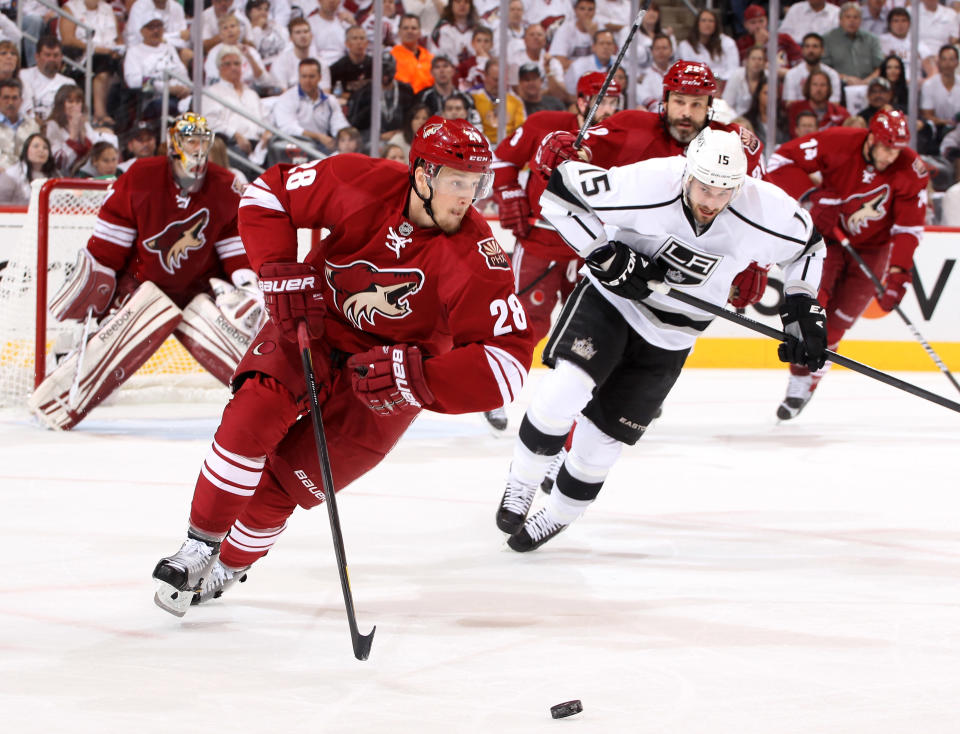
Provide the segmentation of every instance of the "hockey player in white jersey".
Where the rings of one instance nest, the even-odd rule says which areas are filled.
[[[568,299],[544,350],[544,362],[552,369],[541,382],[520,427],[505,492],[496,516],[499,529],[510,534],[507,545],[519,552],[534,550],[578,518],[597,496],[623,445],[635,444],[675,382],[696,339],[711,322],[712,316],[655,290],[659,283],[685,290],[719,307],[727,303],[733,278],[754,260],[762,266],[778,263],[785,273],[785,301],[780,314],[789,340],[780,345],[780,359],[809,366],[823,365],[826,340],[824,313],[816,298],[825,248],[806,211],[776,186],[746,176],[747,163],[738,134],[706,128],[690,143],[685,157],[660,158],[608,169],[575,160],[556,167],[541,200],[542,214],[585,261],[584,278]],[[544,508],[527,518],[534,495],[548,465],[561,448],[576,418],[573,442]]]

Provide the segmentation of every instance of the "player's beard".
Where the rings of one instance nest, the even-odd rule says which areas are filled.
[[[683,116],[676,118],[666,118],[666,124],[668,132],[678,143],[685,145],[691,142],[707,124],[706,119],[702,123],[698,123],[689,116]],[[682,127],[677,123],[689,123]]]

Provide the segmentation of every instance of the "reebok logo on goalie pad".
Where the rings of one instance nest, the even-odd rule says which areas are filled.
[[[689,245],[674,238],[670,238],[655,258],[667,271],[666,280],[670,285],[685,286],[698,286],[708,279],[723,256],[698,250]]]

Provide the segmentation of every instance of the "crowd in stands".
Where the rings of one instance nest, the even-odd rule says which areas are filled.
[[[203,42],[202,85],[216,97],[204,97],[201,109],[219,138],[219,155],[244,179],[276,161],[306,161],[307,153],[266,131],[264,122],[328,155],[357,150],[403,161],[415,132],[431,114],[467,119],[496,144],[499,110],[505,108],[508,137],[535,111],[568,109],[575,103],[576,81],[583,73],[608,70],[632,22],[629,0],[509,0],[505,38],[501,36],[498,0],[384,0],[381,28],[377,28],[371,0],[209,0],[205,10],[190,0],[68,0],[59,4],[70,18],[60,16],[35,0],[24,0],[19,28],[14,5],[0,9],[0,204],[25,204],[32,179],[57,175],[118,176],[138,157],[155,155],[164,145],[159,129],[164,85],[168,86],[170,114],[192,108],[193,24],[199,12]],[[957,82],[960,1],[921,0],[919,18],[914,19],[903,0],[870,0],[835,4],[822,0],[800,0],[784,7],[777,41],[778,69],[774,86],[768,85],[768,13],[764,4],[720,3],[721,10],[701,9],[683,34],[663,25],[659,4],[651,2],[636,39],[641,64],[635,80],[618,71],[623,89],[632,83],[637,106],[657,111],[663,74],[676,59],[703,61],[712,68],[723,89],[714,102],[714,117],[749,127],[768,147],[833,125],[865,126],[876,111],[888,106],[907,111],[911,24],[919,23],[919,111],[917,147],[930,168],[935,188],[943,191],[960,179],[960,86]],[[373,91],[371,46],[378,33],[384,44],[381,90]],[[767,140],[767,98],[775,92],[777,100],[776,140]],[[93,33],[89,107],[84,94],[88,37]],[[380,100],[379,140],[370,141],[374,93]],[[500,74],[506,74],[507,98],[499,98]],[[506,43],[507,69],[500,69],[499,52]],[[244,109],[254,121],[230,108]]]

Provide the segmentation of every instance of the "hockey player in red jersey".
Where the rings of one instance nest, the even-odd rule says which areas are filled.
[[[238,191],[231,172],[207,161],[213,134],[203,118],[187,112],[176,119],[168,131],[169,155],[139,160],[114,183],[97,216],[91,238],[79,253],[76,268],[51,303],[51,311],[58,320],[86,320],[87,326],[102,318],[93,334],[52,372],[28,401],[29,406],[48,427],[69,430],[146,361],[171,333],[175,335],[200,364],[226,384],[264,318],[262,300],[237,230]]]
[[[767,178],[798,199],[814,189],[809,174],[820,173],[823,184],[810,195],[812,220],[827,241],[827,253],[818,298],[827,310],[828,348],[835,351],[846,330],[850,329],[876,294],[873,284],[861,271],[857,262],[836,240],[837,228],[884,283],[886,289],[878,304],[887,312],[900,303],[910,282],[914,251],[921,242],[927,209],[927,172],[917,153],[909,147],[910,136],[907,118],[899,111],[876,112],[868,129],[833,128],[799,138],[780,146],[770,159]],[[829,364],[814,373],[800,366],[792,365],[786,396],[776,411],[781,420],[793,419],[807,404]]]
[[[472,202],[489,194],[491,153],[487,141],[467,121],[432,117],[421,127],[411,145],[409,168],[396,162],[346,154],[293,167],[274,166],[248,187],[240,204],[240,234],[264,291],[269,319],[236,370],[233,399],[228,403],[198,478],[190,513],[188,537],[178,553],[159,561],[153,574],[159,582],[156,602],[180,617],[192,599],[196,604],[219,595],[270,549],[294,508],[318,505],[324,491],[310,422],[300,352],[295,338],[299,320],[307,321],[335,487],[339,491],[381,462],[423,408],[448,414],[489,410],[517,398],[530,365],[533,344],[522,305],[513,290],[509,260]],[[300,227],[330,229],[330,234],[297,263],[296,230]]]

